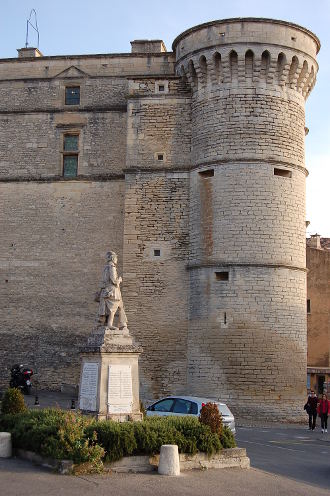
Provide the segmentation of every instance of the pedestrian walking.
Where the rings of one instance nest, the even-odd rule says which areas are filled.
[[[309,430],[314,430],[316,425],[317,411],[318,399],[315,393],[316,392],[312,390],[309,395],[307,401],[307,402],[304,407],[304,408],[309,416]]]
[[[327,426],[328,416],[330,412],[330,403],[328,399],[327,398],[326,394],[322,394],[322,398],[319,402],[317,409],[319,416],[321,419],[321,425],[322,433],[326,432],[327,434]]]

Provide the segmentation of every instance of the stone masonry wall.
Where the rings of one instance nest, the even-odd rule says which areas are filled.
[[[74,86],[79,85],[81,89],[81,101],[79,108],[107,109],[111,106],[126,105],[126,99],[128,84],[126,78],[107,77],[92,79],[85,77],[66,78],[61,75],[51,79],[35,79],[12,81],[8,82],[3,80],[0,83],[0,112],[6,113],[23,111],[26,112],[61,110],[65,110],[64,99],[64,94],[65,86],[71,84]]]
[[[143,399],[153,399],[165,394],[183,392],[186,385],[187,363],[187,344],[189,279],[186,269],[186,263],[189,246],[189,212],[188,208],[189,194],[189,179],[187,174],[163,173],[146,173],[128,174],[126,178],[124,240],[124,264],[126,305],[130,331],[145,350],[140,359],[141,393]]]
[[[307,246],[307,260],[308,274],[307,297],[310,301],[310,312],[307,316],[308,328],[308,367],[330,367],[330,283],[330,251],[327,249],[318,249]]]
[[[192,105],[192,133],[193,153],[196,164],[203,164],[217,160],[257,159],[269,159],[288,162],[292,164],[304,166],[304,100],[285,91],[275,92],[273,88],[252,88],[242,89],[230,88],[207,93],[207,102],[203,96],[195,98]]]
[[[299,169],[285,168],[281,165],[257,162],[246,163],[232,162],[205,167],[201,167],[191,173],[190,218],[191,225],[190,252],[191,263],[207,263],[220,260],[227,263],[245,263],[282,264],[292,266],[305,267],[305,173]],[[274,175],[275,167],[291,172],[292,177],[285,177]],[[212,170],[215,176],[209,177],[202,176],[205,170]]]
[[[127,167],[140,169],[153,168],[157,169],[190,166],[191,134],[191,105],[190,92],[186,85],[177,79],[171,80],[138,80],[130,81],[128,108],[127,163]],[[161,95],[157,90],[157,86],[162,83],[167,92]],[[162,154],[162,160],[158,160],[158,154]]]
[[[104,174],[122,174],[125,166],[126,134],[126,113],[120,112],[56,114],[45,112],[44,113],[4,115],[0,115],[0,177],[5,179],[12,178],[18,179],[45,178],[62,176],[62,161],[63,139],[64,134],[75,132],[79,134],[79,149],[78,174],[86,176]]]
[[[1,312],[0,359],[2,366],[0,387],[8,386],[10,366],[18,361],[35,369],[41,387],[58,389],[63,383],[77,384],[79,379],[79,346],[83,345],[94,324],[97,312],[97,304],[93,300],[99,284],[106,252],[110,247],[117,252],[122,263],[124,181],[90,182],[77,182],[70,181],[50,183],[0,183],[0,243],[2,247],[0,259],[0,290]]]
[[[259,417],[275,418],[280,410],[283,416],[290,418],[301,414],[302,404],[306,386],[306,329],[305,272],[280,268],[223,266],[219,265],[207,268],[195,269],[190,270],[190,284],[191,292],[190,303],[191,313],[188,337],[188,390],[193,394],[224,399],[234,411],[244,416],[255,415]],[[215,273],[222,270],[229,271],[229,281],[217,280]]]
[[[296,37],[292,33],[293,25],[269,25],[261,19],[258,29],[263,25],[266,37],[260,32],[257,44],[253,38],[252,23],[230,20],[200,26],[186,32],[174,42],[177,56],[176,71],[192,88],[192,159],[195,169],[191,174],[190,209],[190,282],[188,346],[188,389],[196,394],[227,400],[230,407],[246,416],[275,417],[285,414],[290,417],[300,416],[305,392],[306,364],[306,312],[305,229],[304,103],[315,82],[317,41],[309,42],[313,36],[296,27]],[[280,43],[280,33],[300,40],[307,52],[295,50],[291,42],[284,46]]]

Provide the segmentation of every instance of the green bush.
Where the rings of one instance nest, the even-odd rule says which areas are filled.
[[[70,412],[48,409],[50,410],[31,410],[24,413],[13,415],[2,415],[0,418],[0,430],[5,430],[12,433],[13,447],[33,451],[44,456],[48,456],[57,459],[71,459],[74,463],[79,464],[86,462],[91,463],[90,471],[99,473],[102,469],[102,459],[105,453],[103,447],[96,443],[96,434],[92,431],[88,437],[86,434],[86,428],[91,424],[92,420]]]
[[[219,437],[211,432],[210,428],[198,422],[198,419],[193,417],[155,417],[148,418],[142,422],[134,422],[118,423],[110,421],[104,421],[96,422],[87,427],[87,436],[93,431],[96,431],[98,442],[106,451],[106,460],[110,462],[120,459],[124,456],[137,455],[152,455],[160,452],[161,445],[166,444],[177,444],[180,452],[193,454],[202,451],[210,455],[220,451],[222,447]]]
[[[136,455],[152,455],[160,452],[161,444],[177,444],[180,452],[193,454],[199,451],[211,455],[219,451],[224,447],[235,447],[234,437],[228,428],[224,428],[220,438],[217,433],[213,433],[208,425],[204,425],[195,417],[150,417],[141,422],[130,422],[98,421],[75,413],[49,409],[50,410],[32,410],[14,415],[0,415],[0,430],[11,432],[14,448],[20,448],[33,451],[42,455],[58,459],[71,459],[82,467],[84,463],[88,465],[88,471],[100,471],[102,467],[102,460],[115,461],[125,456]]]
[[[232,432],[229,428],[224,426],[222,432],[220,436],[220,440],[223,447],[223,448],[227,449],[228,448],[233,448],[237,446],[236,443],[235,438]]]
[[[109,421],[95,421],[94,423],[89,425],[86,429],[87,436],[90,436],[95,431],[99,444],[104,448],[106,455],[106,460],[110,462],[132,454],[136,449],[136,443],[134,435],[134,422],[129,422],[121,423]]]
[[[24,401],[24,397],[20,390],[16,388],[8,388],[5,393],[1,405],[1,414],[15,414],[20,413],[26,411],[26,407]]]

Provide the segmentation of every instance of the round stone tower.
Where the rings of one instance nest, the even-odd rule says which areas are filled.
[[[176,56],[176,71],[190,84],[192,92],[192,164],[190,200],[190,316],[188,347],[188,389],[193,394],[221,398],[242,414],[275,418],[301,416],[306,392],[306,273],[305,250],[305,178],[307,173],[304,162],[305,102],[314,85],[318,68],[316,57],[320,47],[319,39],[307,29],[291,23],[267,19],[244,18],[210,22],[187,30],[175,39],[173,46]]]

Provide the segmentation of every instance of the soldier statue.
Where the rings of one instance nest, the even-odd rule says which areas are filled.
[[[122,277],[118,277],[117,270],[117,254],[111,251],[106,253],[106,258],[107,262],[103,272],[103,275],[99,290],[96,296],[96,301],[99,301],[98,320],[99,323],[111,329],[118,329],[112,325],[117,311],[118,309],[119,317],[119,323],[118,327],[121,329],[127,329],[127,319],[123,304],[120,287],[122,281]]]

